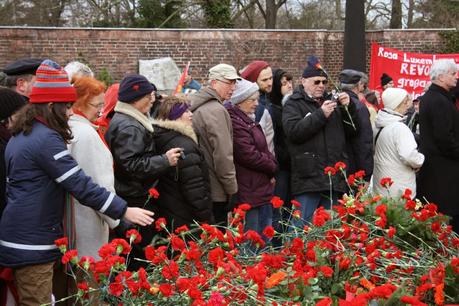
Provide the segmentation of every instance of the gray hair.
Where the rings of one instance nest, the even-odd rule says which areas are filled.
[[[454,59],[439,59],[441,60],[436,60],[431,67],[429,75],[430,75],[430,79],[433,81],[437,79],[440,75],[445,74],[446,74],[450,71],[455,71],[455,73],[458,69]]]
[[[352,90],[357,87],[360,82],[360,80],[358,83],[352,84],[347,84],[341,83],[340,86],[342,90]]]
[[[64,69],[67,73],[70,81],[71,80],[73,76],[85,76],[94,77],[94,74],[92,70],[86,65],[80,62],[76,61],[72,61],[66,65]]]

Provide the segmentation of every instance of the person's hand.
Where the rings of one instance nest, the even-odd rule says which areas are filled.
[[[338,101],[339,101],[341,105],[345,106],[349,105],[350,101],[350,98],[348,94],[344,92],[340,92],[342,93],[339,93],[338,97]]]
[[[335,109],[337,104],[337,103],[330,100],[325,100],[327,101],[324,101],[321,107],[322,110],[326,118],[328,118]]]
[[[172,148],[165,153],[171,167],[172,166],[176,166],[182,150],[181,148]]]
[[[124,219],[129,222],[143,226],[150,225],[155,220],[151,217],[155,214],[154,213],[148,210],[136,207],[128,207],[124,216]]]

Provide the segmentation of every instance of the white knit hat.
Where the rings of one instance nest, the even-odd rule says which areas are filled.
[[[259,90],[259,88],[257,84],[243,79],[236,81],[236,86],[232,96],[230,99],[231,103],[234,105],[238,104],[245,101]]]
[[[399,88],[387,88],[382,94],[382,99],[384,106],[384,108],[391,110],[395,110],[403,101],[408,95],[408,93],[406,90]]]

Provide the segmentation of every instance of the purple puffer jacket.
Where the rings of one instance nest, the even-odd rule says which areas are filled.
[[[238,189],[237,197],[238,203],[247,203],[254,207],[269,203],[273,195],[274,186],[271,182],[271,179],[274,175],[277,169],[277,163],[275,157],[269,152],[265,136],[259,124],[255,122],[242,111],[238,108],[231,105],[226,105],[232,121],[233,129],[233,141],[234,159]]]

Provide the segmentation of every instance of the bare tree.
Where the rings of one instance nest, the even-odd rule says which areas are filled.
[[[402,28],[402,9],[401,0],[392,0],[392,7],[391,11],[390,28],[394,29],[398,28]]]
[[[285,4],[287,0],[278,0],[276,3],[276,0],[265,0],[266,6],[266,8],[263,8],[261,1],[257,0],[256,3],[262,15],[265,20],[265,28],[268,29],[275,29],[276,27],[277,19],[277,15],[279,10],[281,6]]]

